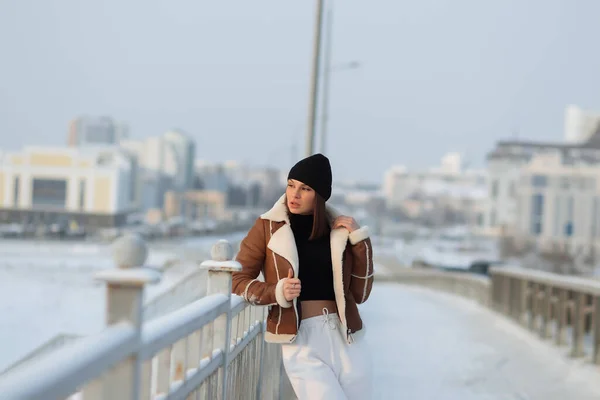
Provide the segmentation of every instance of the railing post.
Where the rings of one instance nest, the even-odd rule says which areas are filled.
[[[99,272],[95,275],[95,279],[106,283],[106,321],[107,327],[124,321],[130,323],[137,329],[137,342],[141,344],[141,329],[143,321],[143,309],[144,287],[147,283],[157,283],[160,279],[160,273],[152,270],[142,268],[147,258],[148,250],[144,241],[138,235],[128,235],[120,238],[113,243],[113,258],[118,268]],[[125,361],[109,371],[102,380],[102,384],[92,385],[94,391],[102,390],[101,398],[138,400],[140,393],[140,364],[137,351]]]
[[[528,312],[527,304],[528,300],[528,281],[522,278],[517,278],[518,283],[517,300],[517,311],[516,316],[517,322],[523,326],[526,326],[527,322]]]
[[[566,340],[567,316],[569,308],[568,299],[568,289],[559,289],[557,306],[556,307],[557,318],[555,343],[560,346],[566,344]]]
[[[542,324],[541,328],[540,333],[541,338],[546,339],[552,337],[552,330],[553,308],[553,288],[550,284],[546,283],[544,292],[544,296],[542,316]]]
[[[501,312],[507,316],[509,316],[511,311],[510,307],[511,303],[511,295],[512,277],[504,276],[502,280]]]
[[[490,279],[489,300],[489,305],[493,310],[497,310],[497,297],[498,279],[498,275],[495,271],[490,271],[489,275]]]
[[[233,260],[233,249],[229,242],[225,240],[220,240],[211,248],[211,260],[202,263],[200,267],[208,269],[208,278],[207,293],[209,296],[215,294],[224,294],[231,299],[232,287],[232,273],[241,271],[241,264]],[[223,343],[223,363],[222,376],[221,399],[227,399],[229,354],[231,345],[231,306],[226,315],[222,315],[215,320],[214,327],[214,335],[217,342]]]
[[[593,308],[593,324],[594,328],[592,338],[593,336],[593,364],[600,364],[600,296],[596,294],[593,299],[594,303]]]
[[[258,379],[256,391],[256,399],[262,399],[262,384],[264,372],[264,368],[265,350],[266,343],[264,340],[266,329],[266,323],[264,313],[264,308],[261,308],[258,314],[260,317],[259,324],[260,322],[261,331],[260,335],[261,339],[259,344],[260,348],[259,353],[260,360],[259,361],[259,366]]]
[[[581,292],[574,293],[575,300],[574,311],[572,315],[572,357],[581,357],[585,355],[584,346],[585,309],[585,294]]]
[[[537,282],[533,282],[531,288],[531,316],[529,322],[529,326],[530,330],[535,331],[539,330],[539,321],[538,317],[539,309],[539,285]]]

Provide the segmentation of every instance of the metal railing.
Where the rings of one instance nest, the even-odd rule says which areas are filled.
[[[495,310],[512,318],[519,323],[538,333],[543,339],[554,339],[555,345],[571,345],[571,356],[577,358],[589,356],[592,363],[600,365],[600,282],[588,279],[519,268],[495,267],[491,269],[491,294],[492,306]],[[570,340],[567,334],[570,330]]]
[[[161,276],[158,272],[138,266],[143,265],[147,256],[147,249],[144,242],[137,236],[125,236],[115,243],[115,260],[120,268],[98,272],[96,278],[106,283],[106,329],[99,334],[88,336],[41,357],[33,363],[0,378],[1,399],[108,399],[112,400],[165,399],[274,399],[279,397],[281,370],[279,346],[266,344],[263,339],[265,327],[265,309],[248,305],[241,297],[231,295],[231,274],[241,269],[239,263],[232,261],[233,251],[229,242],[220,241],[211,249],[212,260],[203,262],[200,266],[208,270],[208,288],[206,296],[174,311],[145,322],[143,300],[145,284],[158,282]]]
[[[490,268],[488,277],[468,273],[448,272],[432,269],[410,268],[401,267],[396,261],[386,260],[389,272],[385,275],[375,276],[376,282],[389,281],[421,286],[461,296],[475,301],[511,318],[518,323],[539,334],[542,339],[552,339],[557,346],[570,346],[570,355],[575,358],[583,358],[594,364],[600,364],[600,282],[590,279],[567,276],[529,269],[503,266]]]
[[[471,299],[483,305],[488,305],[490,296],[490,283],[488,277],[458,272],[448,272],[432,269],[410,268],[400,267],[396,264],[391,273],[384,275],[375,275],[375,281],[380,282],[384,281],[399,282],[405,284],[421,286]]]

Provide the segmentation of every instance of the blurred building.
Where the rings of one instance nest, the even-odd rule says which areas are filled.
[[[579,143],[550,143],[514,140],[510,141],[499,141],[493,151],[487,155],[488,164],[489,182],[488,189],[489,199],[484,222],[486,234],[497,235],[523,230],[523,221],[530,221],[527,213],[530,209],[519,202],[519,197],[525,193],[529,193],[531,181],[527,177],[530,173],[533,161],[537,159],[535,170],[540,174],[540,169],[547,168],[549,173],[555,170],[557,174],[565,174],[566,179],[576,178],[577,171],[582,168],[594,168],[600,158],[600,130],[596,130],[586,141]],[[544,181],[548,182],[548,178],[535,178]]]
[[[516,199],[517,217],[515,223],[515,231],[518,236],[535,239],[539,244],[567,246],[574,248],[588,248],[593,245],[600,248],[600,150],[582,148],[577,152],[573,150],[534,155],[529,163],[522,168],[517,183]]]
[[[194,184],[195,170],[195,163],[196,151],[195,142],[186,134],[178,130],[172,130],[165,133],[162,138],[166,146],[170,148],[174,153],[177,166],[177,173],[174,178],[175,190],[187,191],[192,189]]]
[[[194,189],[195,179],[194,161],[195,157],[195,143],[186,135],[178,131],[168,131],[164,135],[138,140],[122,140],[119,145],[128,151],[138,159],[140,166],[140,177],[136,191],[141,201],[141,209],[145,210],[158,208],[162,209],[164,205],[165,195],[168,191],[175,191],[184,192]]]
[[[202,189],[223,192],[221,193],[226,193],[230,185],[230,179],[225,167],[221,164],[213,164],[198,160],[195,163],[195,168],[197,180],[196,189]]]
[[[596,112],[585,111],[574,105],[569,105],[565,111],[565,124],[564,128],[565,140],[567,143],[574,144],[586,142],[598,129],[600,126],[600,113]]]
[[[191,220],[201,220],[208,219],[221,220],[228,219],[226,193],[210,190],[194,190],[185,193],[177,192],[167,192],[165,196],[165,214],[166,218],[172,218],[181,216]]]
[[[72,147],[96,145],[115,145],[129,136],[129,127],[124,123],[118,122],[109,117],[103,116],[99,117],[81,116],[71,121],[69,127],[67,144]]]
[[[393,167],[385,173],[383,188],[386,208],[391,211],[403,213],[408,218],[417,219],[425,216],[435,210],[445,210],[449,213],[462,215],[461,219],[465,221],[477,221],[482,216],[472,215],[479,208],[475,207],[487,194],[487,170],[466,169],[460,153],[448,153],[442,159],[439,167],[434,167],[424,171],[411,171],[403,166]],[[443,218],[435,216],[442,223]]]
[[[29,147],[20,152],[4,154],[0,162],[0,221],[5,222],[43,222],[50,223],[68,219],[88,227],[102,227],[117,226],[124,223],[128,214],[137,210],[136,196],[137,160],[126,152],[118,149],[92,149]]]
[[[227,194],[227,202],[230,207],[270,207],[285,191],[285,180],[282,180],[282,174],[277,168],[250,166],[232,161],[216,164],[196,161],[196,171],[198,182],[198,188],[223,192]]]

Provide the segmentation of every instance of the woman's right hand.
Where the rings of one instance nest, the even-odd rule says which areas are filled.
[[[293,272],[290,268],[288,275],[283,284],[283,292],[285,299],[289,302],[294,301],[292,300],[300,296],[301,289],[301,283],[299,279],[293,277]]]

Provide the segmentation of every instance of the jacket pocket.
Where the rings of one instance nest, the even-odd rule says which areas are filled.
[[[272,306],[268,313],[268,320],[273,321],[271,322],[277,323],[281,311],[281,307],[277,305],[278,306]]]

